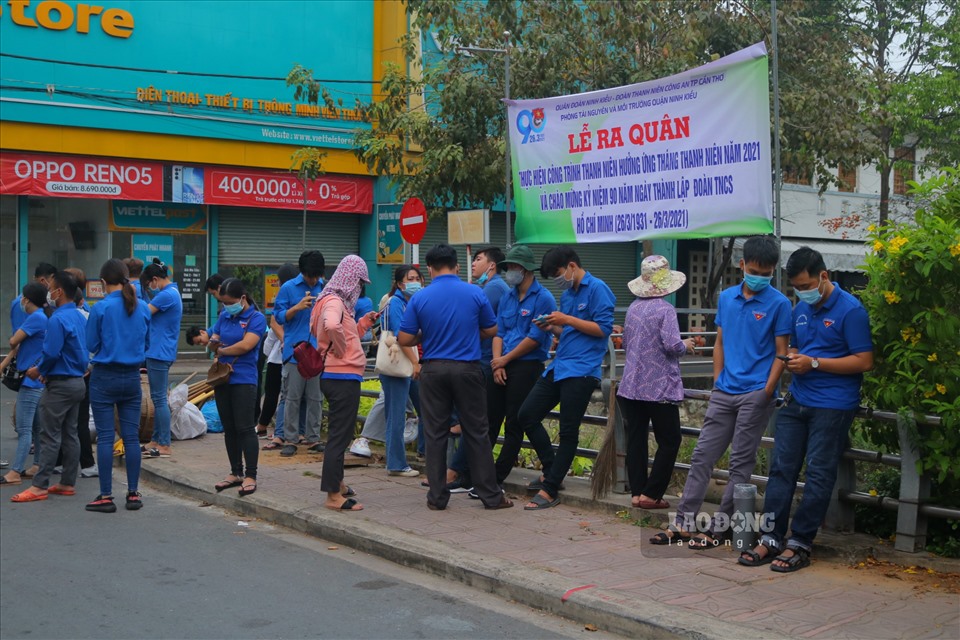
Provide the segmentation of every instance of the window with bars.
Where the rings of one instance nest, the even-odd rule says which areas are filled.
[[[915,180],[915,150],[911,148],[901,147],[894,152],[894,173],[893,192],[898,195],[906,195],[907,191],[907,181]]]

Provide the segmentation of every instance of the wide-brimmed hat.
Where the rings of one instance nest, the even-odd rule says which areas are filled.
[[[504,260],[498,263],[498,268],[505,270],[509,264],[517,264],[529,271],[534,271],[539,267],[535,262],[534,254],[531,249],[524,245],[514,245],[508,252]]]
[[[680,289],[686,283],[686,275],[680,272],[671,270],[668,260],[664,256],[658,255],[652,255],[643,259],[641,266],[641,275],[628,283],[628,288],[635,296],[643,298],[662,297],[670,294]]]

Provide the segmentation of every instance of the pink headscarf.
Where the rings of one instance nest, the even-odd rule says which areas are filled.
[[[342,300],[347,311],[352,315],[360,293],[362,283],[369,283],[368,269],[364,260],[356,255],[347,255],[342,259],[331,278],[325,285],[321,294],[320,299],[330,295],[335,295]]]

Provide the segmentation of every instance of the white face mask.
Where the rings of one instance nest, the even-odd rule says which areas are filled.
[[[47,304],[53,308],[57,307],[57,302],[52,296],[50,292],[48,291],[46,296],[47,300]]]
[[[521,269],[517,270],[508,270],[503,276],[503,280],[511,287],[517,287],[523,280],[525,275],[525,271]]]

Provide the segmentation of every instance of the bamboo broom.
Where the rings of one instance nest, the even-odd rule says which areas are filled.
[[[598,452],[591,479],[592,499],[597,500],[607,495],[615,484],[617,472],[617,460],[615,425],[617,407],[616,396],[617,383],[612,381],[608,404],[608,412],[605,438]]]

